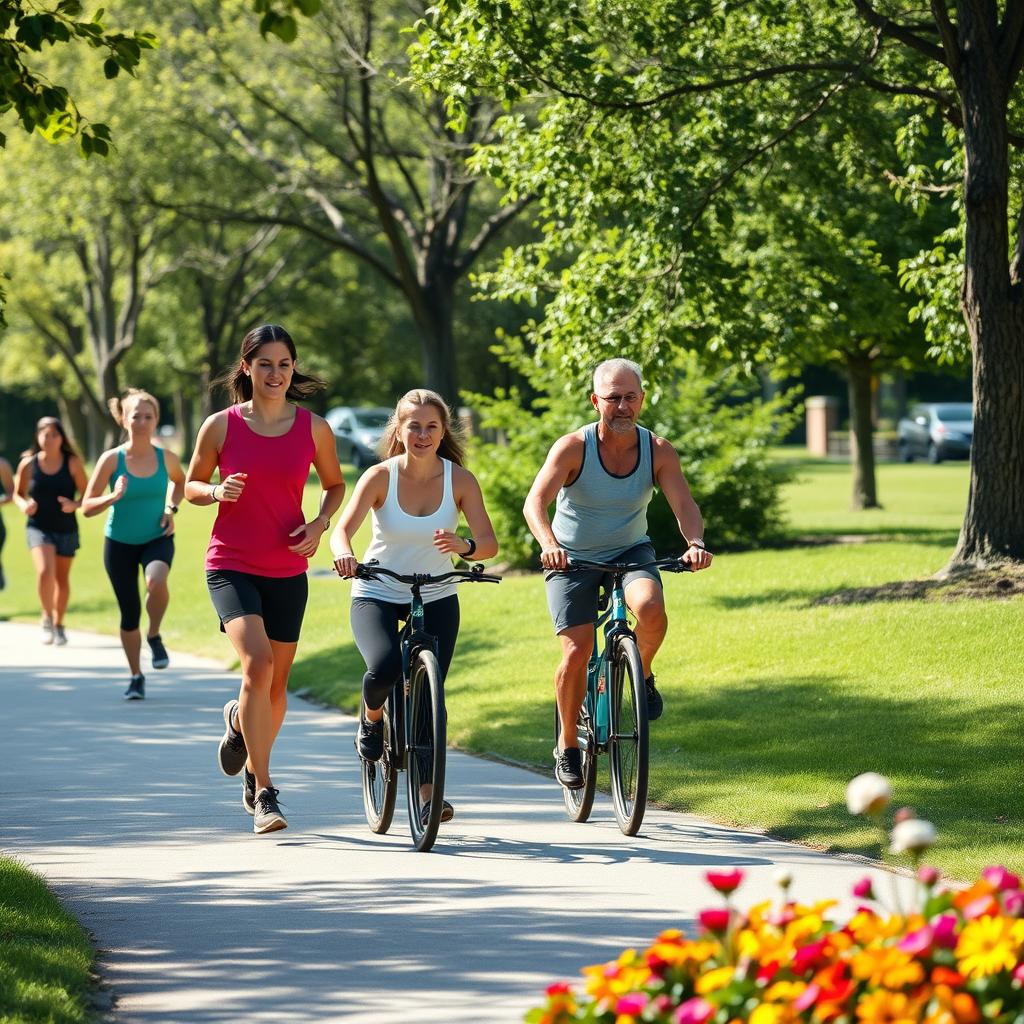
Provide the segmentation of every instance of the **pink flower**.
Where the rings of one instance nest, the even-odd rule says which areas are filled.
[[[917,875],[919,881],[924,885],[929,888],[933,887],[938,881],[941,875],[940,871],[936,868],[928,865],[924,865],[919,868]]]
[[[1019,876],[1010,872],[1002,865],[986,867],[981,873],[983,878],[1000,891],[1008,889],[1016,889],[1020,887],[1021,881]]]
[[[821,989],[819,985],[812,983],[797,998],[793,1003],[793,1007],[798,1012],[802,1012],[814,1005],[817,1001],[821,994]]]
[[[699,913],[698,918],[701,925],[705,930],[713,932],[724,932],[729,926],[731,915],[729,909],[707,909]]]
[[[917,818],[917,813],[913,808],[904,806],[894,812],[893,819],[895,824],[896,824],[909,820],[913,820]]]
[[[619,998],[615,1005],[615,1011],[616,1015],[633,1016],[639,1015],[643,1010],[647,1004],[648,1000],[647,996],[642,993],[631,993]]]
[[[997,901],[990,895],[985,895],[974,900],[962,909],[963,915],[966,920],[972,920],[985,916],[996,916],[999,912],[999,906]]]
[[[1002,899],[1004,911],[1007,916],[1016,917],[1024,917],[1024,892],[1019,889],[1015,889],[1007,892],[1003,893]]]
[[[874,895],[872,885],[872,881],[868,876],[858,881],[853,887],[852,894],[858,898],[865,899],[874,899]]]
[[[727,872],[708,872],[704,875],[708,883],[718,892],[727,896],[736,890],[743,881],[744,873],[738,869]]]
[[[1015,981],[1024,984],[1024,962],[1016,967],[1012,975]]]
[[[566,982],[563,981],[554,983],[548,986],[545,993],[549,996],[567,995],[571,990],[571,986]]]
[[[679,1006],[673,1018],[673,1024],[704,1024],[714,1014],[714,1008],[705,1000],[699,997],[695,997],[688,1000]]]
[[[823,939],[799,947],[794,951],[792,963],[794,973],[799,975],[818,966],[826,947],[827,939]]]
[[[926,953],[931,949],[934,939],[934,933],[932,928],[927,925],[906,935],[898,945],[900,950],[913,956],[918,956]]]
[[[933,941],[935,945],[943,948],[952,949],[957,945],[957,930],[958,920],[955,915],[945,914],[935,919],[931,924]]]

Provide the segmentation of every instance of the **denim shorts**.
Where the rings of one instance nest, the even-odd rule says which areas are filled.
[[[549,571],[544,574],[548,604],[556,635],[569,628],[592,623],[597,619],[599,590],[603,582],[612,580],[610,574],[599,570],[577,570],[568,573]],[[654,561],[656,557],[653,546],[648,542],[643,542],[603,561],[630,563]],[[638,579],[647,578],[661,584],[661,576],[657,569],[652,566],[627,572],[624,577],[625,586]]]
[[[53,546],[56,550],[56,554],[61,557],[73,557],[80,546],[79,535],[78,531],[62,532],[55,532],[45,531],[32,526],[27,526],[27,542],[29,549],[45,545]]]

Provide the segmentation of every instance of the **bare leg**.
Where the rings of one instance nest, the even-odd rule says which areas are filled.
[[[559,741],[559,750],[578,746],[576,722],[586,694],[586,670],[593,646],[594,629],[590,623],[582,626],[568,627],[559,634],[562,652],[562,658],[555,675],[556,702],[561,726]]]
[[[632,581],[625,589],[626,603],[637,619],[635,630],[640,655],[646,677],[653,673],[653,661],[666,636],[668,622],[664,602],[663,589],[654,581],[646,577]]]
[[[37,593],[43,617],[52,621],[54,617],[54,603],[56,572],[56,549],[51,545],[45,544],[31,548],[30,551],[37,578]]]
[[[248,753],[248,762],[256,779],[257,790],[272,785],[269,770],[270,753],[275,735],[271,690],[274,678],[274,651],[266,634],[262,617],[255,615],[245,615],[225,623],[225,630],[241,661],[242,679],[239,697],[239,722]]]
[[[141,632],[138,628],[131,631],[120,630],[120,637],[126,655],[131,675],[135,676],[141,674],[140,650],[141,646]]]
[[[54,625],[62,625],[69,600],[70,592],[69,574],[74,560],[72,557],[63,557],[58,555],[55,560],[54,618]]]
[[[152,561],[145,568],[145,581],[147,590],[146,609],[148,620],[148,636],[152,637],[160,634],[160,627],[169,602],[168,576],[169,570],[167,563],[160,561]]]

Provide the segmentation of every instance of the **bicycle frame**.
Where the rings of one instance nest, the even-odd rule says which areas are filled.
[[[628,624],[628,612],[625,600],[623,581],[624,572],[614,572],[610,590],[605,589],[609,597],[609,607],[599,614],[594,624],[594,642],[588,667],[586,700],[589,704],[588,711],[591,715],[598,752],[606,752],[609,736],[609,698],[607,686],[608,655],[617,637],[625,635],[636,636]],[[599,640],[602,625],[604,629],[604,645],[600,647]]]

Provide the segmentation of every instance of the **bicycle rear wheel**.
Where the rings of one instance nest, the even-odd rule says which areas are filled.
[[[384,732],[385,742],[383,755],[378,762],[371,762],[360,758],[364,810],[367,822],[372,832],[382,834],[387,832],[392,822],[397,792],[397,768],[393,761],[391,724],[394,696],[390,695],[384,709]]]
[[[592,727],[592,720],[588,710],[588,702],[585,700],[577,720],[577,738],[581,753],[584,784],[582,788],[574,790],[562,787],[563,798],[567,813],[570,819],[576,822],[587,822],[591,813],[595,796],[597,772],[596,757],[596,743]],[[554,715],[555,743],[556,757],[559,746],[561,731],[560,717],[556,706]]]
[[[647,705],[643,669],[636,643],[632,637],[626,636],[616,642],[611,669],[609,760],[614,812],[621,831],[626,835],[634,835],[639,831],[646,808],[649,762]]]
[[[415,847],[422,852],[429,851],[435,842],[443,809],[446,756],[446,719],[443,692],[437,658],[431,650],[420,650],[413,661],[407,698],[407,786],[410,829]],[[424,815],[425,804],[420,795],[420,787],[425,784],[433,785],[428,812]]]

